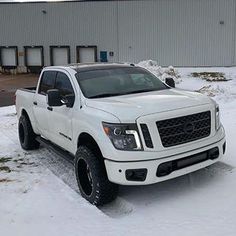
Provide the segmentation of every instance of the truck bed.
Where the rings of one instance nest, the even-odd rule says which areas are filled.
[[[19,90],[26,91],[24,92],[36,93],[36,87],[29,87],[25,88],[21,88],[17,90]]]

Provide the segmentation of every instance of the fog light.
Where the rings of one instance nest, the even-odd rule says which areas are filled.
[[[168,175],[173,171],[173,167],[172,162],[165,162],[167,163],[160,164],[158,167],[157,171],[157,175],[158,177],[162,177]]]
[[[211,148],[213,149],[209,150],[208,154],[210,159],[213,160],[219,157],[219,151],[218,147],[214,147],[216,148]]]
[[[125,171],[126,175],[126,179],[129,181],[145,181],[147,174],[147,169],[129,169]]]

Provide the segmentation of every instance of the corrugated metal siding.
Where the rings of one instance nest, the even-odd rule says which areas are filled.
[[[137,61],[148,58],[156,60],[162,65],[189,66],[220,66],[232,64],[232,55],[234,24],[234,0],[160,0],[154,1],[119,2],[119,39],[120,59],[123,60],[133,61],[134,59]],[[220,20],[224,20],[224,25],[220,25]]]
[[[98,45],[98,51],[114,51],[114,57],[109,57],[109,61],[125,61],[136,62],[146,59],[155,59],[162,65],[189,66],[228,66],[236,64],[236,47],[235,43],[236,31],[235,0],[146,0],[142,1],[83,2],[10,4],[0,4],[0,46],[8,45],[19,46],[19,51],[23,51],[23,46],[34,45],[44,45],[45,64],[49,65],[49,45],[71,45],[71,62],[76,62],[76,45]],[[23,57],[20,57],[20,65],[24,64]],[[41,10],[46,10],[48,14],[43,14]],[[225,21],[222,26],[219,21]]]
[[[21,52],[23,50],[23,46],[34,45],[44,45],[45,61],[46,65],[49,65],[49,45],[71,45],[71,62],[76,62],[76,45],[97,45],[99,50],[114,51],[114,57],[108,58],[111,60],[117,61],[117,33],[116,29],[117,23],[117,11],[115,2],[84,2],[82,3],[76,2],[70,3],[62,3],[12,4],[0,4],[0,45],[18,45]],[[22,57],[19,64],[24,65]],[[41,10],[46,10],[47,14],[43,14]]]

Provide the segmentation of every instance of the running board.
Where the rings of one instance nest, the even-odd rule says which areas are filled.
[[[45,139],[39,136],[35,138],[37,139],[36,140],[43,146],[49,149],[64,159],[69,162],[73,165],[74,165],[74,156],[70,153],[67,151],[66,151],[58,146],[52,143],[52,142]]]

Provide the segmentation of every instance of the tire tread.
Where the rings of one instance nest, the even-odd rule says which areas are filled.
[[[29,118],[24,115],[22,115],[19,120],[19,125],[22,124],[24,128],[25,138],[24,143],[22,143],[20,142],[23,149],[28,150],[33,150],[38,149],[40,145],[36,140],[36,135],[33,130],[32,127],[31,123],[29,119]]]
[[[97,206],[100,206],[108,203],[112,201],[117,197],[118,191],[118,185],[111,183],[108,179],[103,159],[94,155],[94,154],[88,147],[84,146],[80,146],[77,151],[75,161],[75,168],[80,158],[87,159],[89,163],[90,170],[94,173],[96,180],[98,183],[95,190],[93,190],[93,194],[91,194],[91,197],[86,196],[83,192],[79,183],[78,176],[76,174],[78,183],[82,196],[86,198],[88,201]]]

